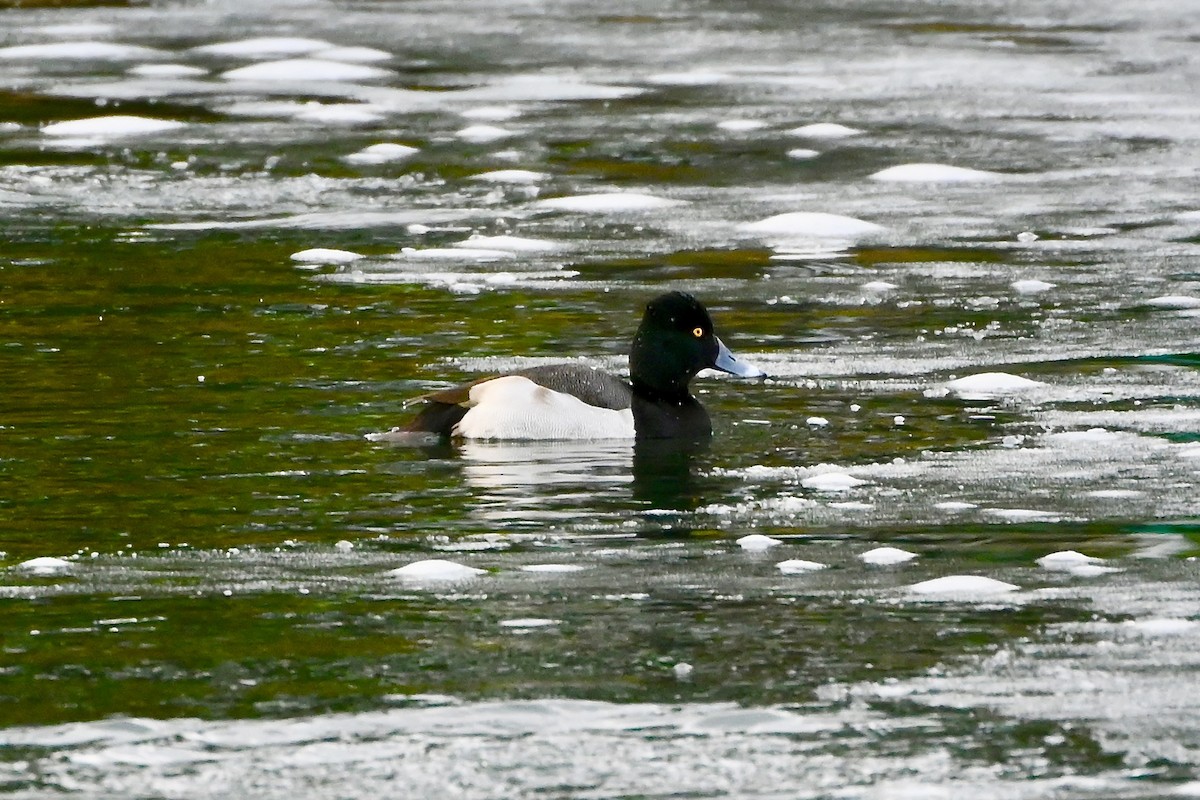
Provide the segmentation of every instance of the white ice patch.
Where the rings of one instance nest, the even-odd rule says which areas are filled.
[[[780,562],[776,564],[777,569],[784,575],[798,574],[825,569],[828,565],[821,563],[807,560],[797,559],[793,559]]]
[[[392,53],[374,48],[362,46],[347,46],[343,47],[334,47],[317,51],[311,54],[317,58],[324,60],[338,61],[354,63],[370,63],[390,60],[393,56]]]
[[[189,65],[174,63],[160,63],[158,64],[141,64],[128,68],[127,73],[136,77],[169,79],[174,78],[186,78],[207,75],[208,71],[202,68]]]
[[[745,132],[763,129],[768,125],[764,122],[759,120],[747,119],[732,119],[720,121],[716,125],[717,128],[729,132]]]
[[[335,47],[332,43],[324,40],[296,37],[257,37],[253,38],[208,44],[193,48],[194,52],[212,55],[253,59],[305,55]]]
[[[953,575],[924,581],[908,587],[911,592],[927,595],[958,596],[975,596],[1000,594],[1020,590],[1019,586],[983,576],[969,575]]]
[[[641,212],[668,208],[683,205],[685,201],[664,198],[638,192],[606,192],[543,199],[535,203],[535,207],[543,209],[595,214]]]
[[[738,225],[738,231],[770,238],[833,239],[854,241],[881,233],[885,227],[853,217],[823,212],[790,212],[772,216],[759,221]]]
[[[469,392],[471,407],[453,429],[453,435],[469,439],[524,440],[583,440],[632,439],[635,435],[632,409],[613,410],[592,406],[569,394],[552,391],[522,376],[510,375],[482,382],[472,387]]]
[[[833,139],[850,137],[862,134],[864,130],[836,123],[815,123],[786,131],[790,135],[807,138],[818,139]]]
[[[939,510],[950,511],[963,511],[978,508],[978,504],[962,501],[942,501],[935,504],[934,507]]]
[[[561,620],[549,618],[516,618],[512,619],[501,620],[498,624],[502,627],[508,628],[523,629],[549,627],[560,624]]]
[[[110,115],[48,124],[41,129],[45,135],[60,137],[91,137],[110,138],[153,134],[178,129],[186,126],[184,122],[128,115]]]
[[[863,291],[876,294],[885,294],[900,288],[895,284],[884,281],[872,281],[864,284],[860,287]]]
[[[646,82],[651,84],[665,86],[701,86],[721,84],[730,80],[730,75],[722,72],[706,70],[694,70],[694,71],[659,73],[647,77]]]
[[[395,577],[416,582],[452,582],[461,581],[473,578],[484,573],[486,571],[443,559],[428,559],[413,562],[402,567],[391,570],[386,574]]]
[[[291,254],[290,259],[298,263],[311,264],[327,264],[331,265],[346,264],[362,259],[363,255],[350,251],[326,248],[311,248]]]
[[[1047,291],[1056,287],[1056,284],[1034,279],[1025,279],[1012,282],[1010,285],[1013,290],[1019,294],[1026,295],[1037,294]]]
[[[296,109],[293,118],[298,120],[331,124],[364,124],[378,121],[385,116],[385,112],[378,107],[368,103],[332,103],[308,102]]]
[[[475,143],[486,143],[512,137],[518,134],[514,131],[493,125],[483,124],[476,124],[461,129],[455,132],[455,136],[465,141]]]
[[[888,546],[884,546],[868,550],[858,556],[866,564],[877,566],[889,566],[906,562],[917,557],[917,554],[897,548]]]
[[[224,80],[235,81],[287,82],[291,83],[375,81],[397,77],[393,71],[371,66],[319,59],[299,58],[259,63],[227,71],[220,75]]]
[[[548,173],[534,171],[522,169],[501,169],[476,174],[469,177],[470,180],[482,181],[494,183],[507,183],[529,185],[543,181],[549,177]]]
[[[582,571],[587,568],[581,565],[554,563],[539,564],[525,565],[519,568],[523,571],[534,573],[570,573]]]
[[[473,235],[467,239],[452,243],[451,247],[460,249],[505,251],[513,253],[540,253],[551,252],[562,249],[563,244],[549,240],[521,237],[509,235],[486,236],[482,235]]]
[[[802,487],[824,493],[845,493],[868,482],[845,473],[837,472],[826,472],[803,478],[800,482]]]
[[[1037,559],[1036,562],[1044,568],[1050,570],[1068,570],[1079,565],[1101,563],[1103,559],[1086,555],[1074,550],[1067,550],[1054,552]]]
[[[1000,372],[988,372],[967,376],[949,381],[945,385],[946,389],[964,399],[989,399],[1005,395],[1018,394],[1045,386],[1043,383],[1012,374]]]
[[[1177,618],[1146,618],[1148,619],[1129,620],[1121,623],[1123,632],[1146,637],[1180,636],[1200,633],[1200,621]]]
[[[815,158],[821,155],[819,151],[807,148],[794,148],[786,151],[786,155],[791,158],[798,160],[807,160]]]
[[[16,569],[36,575],[53,575],[68,572],[72,569],[73,564],[65,559],[54,557],[37,557],[17,564]]]
[[[1011,523],[1032,522],[1048,522],[1060,520],[1063,515],[1055,512],[1034,509],[1014,508],[990,508],[983,510],[985,514],[996,517]]]
[[[520,109],[512,106],[480,106],[459,111],[459,115],[467,119],[491,122],[502,122],[518,118],[523,115]]]
[[[393,162],[409,158],[419,152],[419,148],[398,143],[386,142],[371,145],[351,154],[344,156],[343,160],[356,164],[380,164]]]
[[[1146,301],[1146,305],[1156,308],[1174,310],[1195,309],[1200,308],[1200,297],[1189,296],[1185,295],[1167,295],[1152,298]]]
[[[37,60],[50,61],[73,60],[123,61],[148,60],[169,56],[166,52],[152,48],[93,41],[78,41],[25,45],[0,48],[0,60]]]
[[[877,181],[886,182],[949,183],[984,182],[999,180],[1005,176],[994,172],[934,163],[912,163],[899,165],[884,169],[872,174],[870,178]]]
[[[742,549],[752,552],[763,552],[771,548],[783,544],[781,540],[760,534],[751,534],[740,538],[735,541]]]

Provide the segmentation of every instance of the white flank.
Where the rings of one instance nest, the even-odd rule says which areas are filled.
[[[489,380],[472,387],[469,393],[470,409],[452,430],[454,435],[469,439],[530,440],[577,440],[632,439],[635,435],[632,409],[614,410],[594,407],[571,395],[547,389],[524,377],[512,375]]]

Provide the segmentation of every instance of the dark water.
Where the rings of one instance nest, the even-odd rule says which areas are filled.
[[[617,4],[279,3],[261,7],[221,2],[0,10],[0,632],[0,788],[15,797],[413,796],[520,797],[1145,797],[1200,795],[1198,523],[1200,470],[1198,18],[1187,5],[1153,2],[1109,10],[1082,4]],[[708,304],[724,341],[773,377],[747,383],[707,374],[693,384],[715,420],[712,446],[691,450],[599,443],[413,445],[374,437],[407,419],[406,399],[487,373],[571,356],[619,372],[643,302],[667,287],[691,290]],[[408,583],[389,571],[431,557],[487,570],[466,582]],[[945,576],[980,576],[1018,589],[925,594],[911,586]],[[392,162],[346,157],[382,142],[417,148]],[[306,263],[291,256],[316,247],[355,252],[353,263]],[[917,558],[881,567],[860,558],[878,545],[905,549]],[[1036,559],[1066,549],[1104,560],[1049,570]],[[890,176],[880,170],[917,163],[987,171]],[[114,115],[159,121],[153,132],[122,118],[75,130],[55,124]],[[859,131],[834,138],[795,129],[834,122]],[[565,209],[547,200],[599,193],[613,196]],[[791,217],[772,231],[751,224],[794,211],[837,216]],[[780,541],[764,552],[738,545],[752,533]],[[777,563],[815,561],[826,568],[789,574]],[[206,46],[274,36],[234,52]],[[992,372],[982,390],[951,381]],[[40,574],[28,560],[63,558]]]

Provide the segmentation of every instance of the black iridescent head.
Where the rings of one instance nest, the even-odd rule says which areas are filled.
[[[635,388],[665,398],[683,398],[689,396],[688,383],[701,369],[712,368],[743,377],[757,377],[765,374],[760,370],[736,359],[715,334],[711,318],[702,304],[689,294],[673,291],[657,297],[648,304],[632,345],[630,355],[630,376]]]

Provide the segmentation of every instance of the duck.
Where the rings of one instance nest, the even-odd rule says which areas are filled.
[[[690,294],[672,290],[648,302],[630,347],[628,380],[581,363],[554,363],[491,376],[415,398],[424,407],[401,431],[467,440],[616,440],[708,439],[712,434],[711,420],[704,406],[691,394],[689,383],[702,370],[710,368],[743,378],[765,377],[766,372],[736,357],[716,335],[712,319],[703,304]]]

